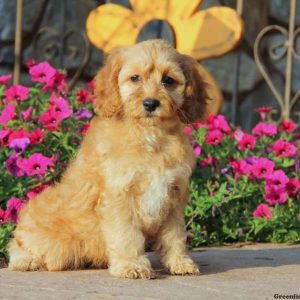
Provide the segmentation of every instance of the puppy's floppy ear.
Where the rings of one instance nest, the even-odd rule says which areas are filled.
[[[185,100],[179,111],[180,120],[184,123],[191,123],[200,120],[204,117],[206,110],[207,99],[208,97],[206,91],[206,85],[203,81],[198,68],[198,62],[189,56],[185,55],[181,55],[181,59],[180,64],[186,79],[186,84],[184,94],[184,98]]]
[[[122,67],[122,58],[123,48],[117,48],[113,49],[106,59],[103,67],[99,71],[95,79],[95,89],[94,93],[96,97],[94,104],[94,110],[97,115],[105,117],[111,117],[118,113],[122,110],[122,103],[120,99],[119,89],[118,82],[118,76],[120,71]]]

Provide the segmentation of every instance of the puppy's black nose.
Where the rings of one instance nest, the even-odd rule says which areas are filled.
[[[148,98],[147,98],[143,101],[143,105],[146,111],[151,112],[155,111],[158,106],[160,105],[160,101],[156,99]]]

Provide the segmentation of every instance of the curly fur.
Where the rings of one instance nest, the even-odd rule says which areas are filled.
[[[82,268],[88,264],[98,268],[108,266],[111,274],[119,277],[136,278],[153,278],[154,274],[149,261],[145,254],[145,242],[150,238],[156,241],[155,248],[159,253],[163,265],[172,274],[199,274],[198,268],[186,253],[185,245],[186,235],[184,227],[183,209],[188,199],[188,180],[194,166],[194,159],[191,146],[183,132],[184,123],[192,122],[204,115],[205,107],[205,95],[204,86],[197,69],[197,62],[191,58],[180,54],[164,42],[157,39],[140,43],[132,47],[116,49],[108,57],[105,64],[96,77],[95,104],[96,115],[75,159],[71,162],[60,182],[44,191],[33,200],[28,202],[20,214],[19,222],[9,245],[10,269],[22,271],[33,270],[46,270],[53,271]],[[159,100],[161,104],[153,113],[146,112],[143,106],[144,98],[154,98]],[[171,76],[176,82],[168,86],[162,84],[162,76]],[[141,77],[139,82],[132,82],[131,77],[137,74]]]

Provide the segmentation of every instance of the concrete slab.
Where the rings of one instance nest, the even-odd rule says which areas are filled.
[[[148,254],[154,267],[158,271],[159,278],[154,280],[138,280],[120,279],[111,277],[107,270],[91,270],[56,272],[12,272],[7,269],[0,269],[0,299],[20,299],[24,300],[39,299],[45,300],[50,299],[113,299],[132,300],[136,299],[147,300],[157,299],[161,300],[188,299],[223,299],[251,299],[255,300],[264,299],[279,299],[276,295],[286,296],[290,295],[294,297],[288,299],[300,299],[300,246],[264,245],[259,244],[240,248],[202,248],[190,254],[200,266],[202,272],[202,276],[192,277],[170,276],[164,273],[153,252]]]

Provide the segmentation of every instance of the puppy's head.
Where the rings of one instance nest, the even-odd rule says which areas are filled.
[[[171,120],[169,119],[180,120],[185,123],[191,123],[202,117],[205,111],[206,101],[205,87],[197,68],[197,62],[192,58],[188,56],[179,54],[175,49],[161,40],[150,40],[138,44],[129,48],[118,48],[111,52],[108,57],[105,64],[96,77],[96,86],[95,93],[96,97],[95,106],[95,113],[103,117],[115,117],[130,118],[137,121],[151,123],[155,124],[156,121]]]

